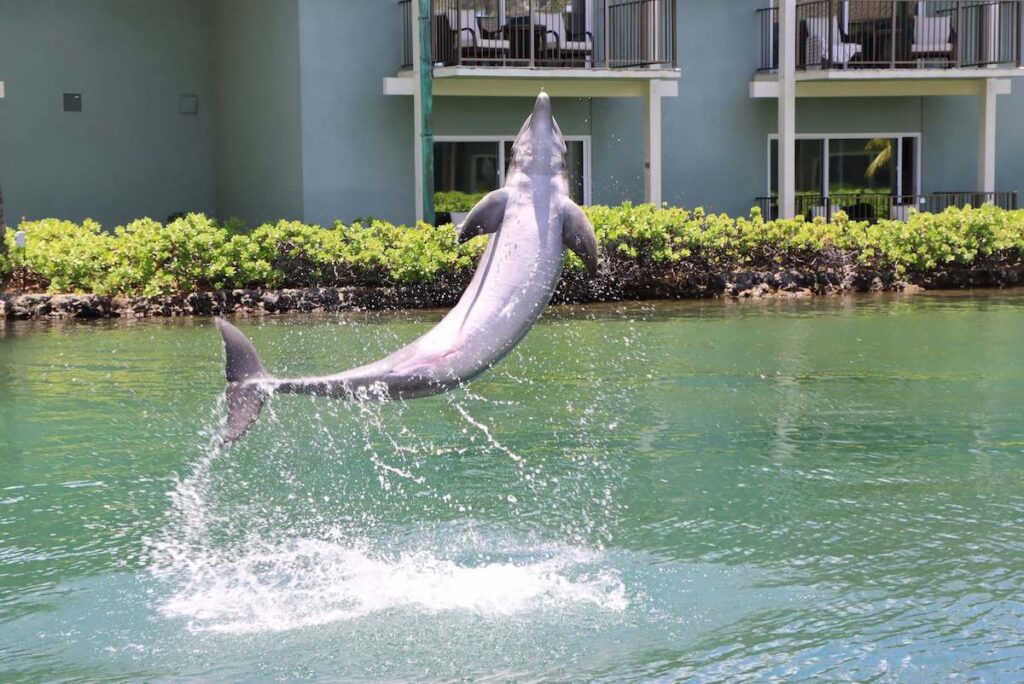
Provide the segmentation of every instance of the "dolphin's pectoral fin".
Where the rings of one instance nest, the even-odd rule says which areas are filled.
[[[593,226],[581,208],[571,200],[566,199],[562,206],[562,220],[563,240],[565,247],[574,252],[584,263],[590,277],[596,275],[598,268],[598,248],[597,241]]]
[[[458,242],[462,243],[479,235],[493,233],[499,229],[503,221],[508,199],[508,192],[502,188],[488,194],[474,206],[458,229]]]

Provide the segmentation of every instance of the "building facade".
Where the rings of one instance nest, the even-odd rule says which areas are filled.
[[[434,0],[420,22],[420,0],[0,0],[0,176],[10,224],[24,217],[95,218],[109,227],[144,215],[159,219],[187,210],[256,223],[284,218],[323,223],[373,216],[407,224],[428,208],[426,188],[480,192],[500,184],[508,148],[541,87],[549,92],[568,144],[573,193],[585,203],[654,201],[744,215],[755,205],[773,215],[823,215],[842,208],[862,218],[902,217],[909,208],[991,200],[1006,204],[1024,190],[1024,84],[1021,63],[1021,0],[782,0],[603,0]],[[421,55],[429,60],[429,92],[425,93]]]

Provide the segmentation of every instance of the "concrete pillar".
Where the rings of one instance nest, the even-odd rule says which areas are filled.
[[[414,173],[415,219],[418,223],[424,219],[423,175],[422,115],[423,107],[420,49],[420,17],[419,4],[418,0],[414,0],[410,2],[412,42],[413,68],[415,85],[414,94]]]
[[[795,79],[797,47],[796,28],[796,0],[779,0],[779,7],[778,130],[778,209],[780,218],[792,218],[796,212],[795,190],[796,170],[795,148],[796,124],[796,83]]]
[[[659,207],[662,203],[662,157],[663,153],[661,91],[659,81],[650,80],[645,97],[645,201]]]
[[[979,192],[992,193],[996,192],[996,160],[997,96],[999,92],[998,87],[999,83],[994,79],[985,79],[979,94],[979,114],[978,167],[977,184]]]

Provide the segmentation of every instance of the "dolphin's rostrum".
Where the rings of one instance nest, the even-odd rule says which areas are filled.
[[[438,394],[473,378],[497,363],[523,338],[548,304],[560,277],[566,247],[578,254],[592,276],[597,268],[597,244],[593,228],[579,206],[569,199],[565,141],[552,115],[550,98],[542,92],[514,143],[512,162],[503,188],[489,194],[476,205],[459,228],[459,242],[481,234],[492,234],[472,281],[458,303],[434,328],[403,348],[374,363],[327,376],[286,379],[272,378],[265,370],[253,345],[238,329],[222,319],[216,320],[225,344],[228,418],[221,436],[228,445],[242,437],[256,419],[267,397],[274,393],[315,395],[342,398],[412,398]]]

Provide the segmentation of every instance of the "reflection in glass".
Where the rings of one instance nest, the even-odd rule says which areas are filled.
[[[897,139],[877,138],[868,140],[862,139],[833,139],[829,141],[829,194],[896,194],[898,189],[897,182]]]
[[[435,190],[440,192],[455,191],[470,193],[488,192],[497,188],[499,183],[498,142],[436,142],[434,148]]]
[[[584,181],[584,142],[579,140],[571,141],[566,141],[567,150],[566,167],[568,172],[570,197],[579,205],[585,204]],[[512,141],[506,141],[504,145],[506,172],[512,160]]]
[[[823,173],[824,139],[797,139],[796,144],[796,191],[798,195],[821,195],[823,186]],[[771,140],[771,192],[774,197],[778,195],[778,140]]]

